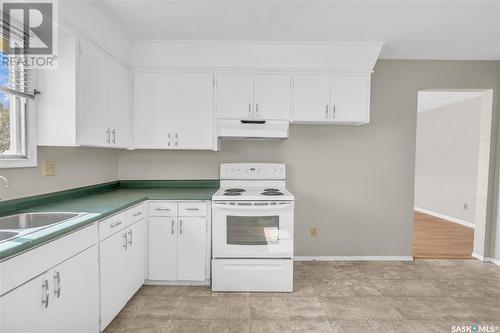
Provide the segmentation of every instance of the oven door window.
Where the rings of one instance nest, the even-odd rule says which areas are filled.
[[[226,220],[227,224],[227,244],[238,245],[263,245],[276,244],[279,240],[279,216],[227,216]]]

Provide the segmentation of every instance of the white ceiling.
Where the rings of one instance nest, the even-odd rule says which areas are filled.
[[[422,112],[436,109],[444,106],[453,104],[467,100],[479,97],[482,95],[483,91],[420,91],[418,94],[418,112]]]
[[[227,0],[223,1],[181,1],[159,0],[154,1],[126,0],[98,0],[125,30],[132,40],[236,40],[287,41],[364,42],[388,42],[381,52],[381,58],[400,59],[500,59],[500,1],[417,1],[334,1],[264,1]]]

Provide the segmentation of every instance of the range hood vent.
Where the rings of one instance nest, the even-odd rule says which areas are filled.
[[[219,119],[217,122],[217,127],[218,137],[222,139],[287,139],[288,137],[289,121],[281,120],[250,120],[228,119]]]

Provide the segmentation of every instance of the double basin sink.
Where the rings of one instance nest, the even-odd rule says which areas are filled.
[[[64,222],[73,218],[86,214],[87,213],[65,212],[37,212],[35,213],[23,213],[2,217],[0,219],[0,243],[6,241],[16,238],[41,229],[46,228],[55,224]]]

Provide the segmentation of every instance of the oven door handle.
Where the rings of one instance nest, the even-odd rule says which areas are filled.
[[[280,204],[272,205],[241,205],[243,206],[235,205],[223,204],[215,202],[213,204],[214,209],[215,208],[229,210],[251,210],[268,211],[273,211],[284,210],[288,208],[293,207],[293,203],[292,202]]]

